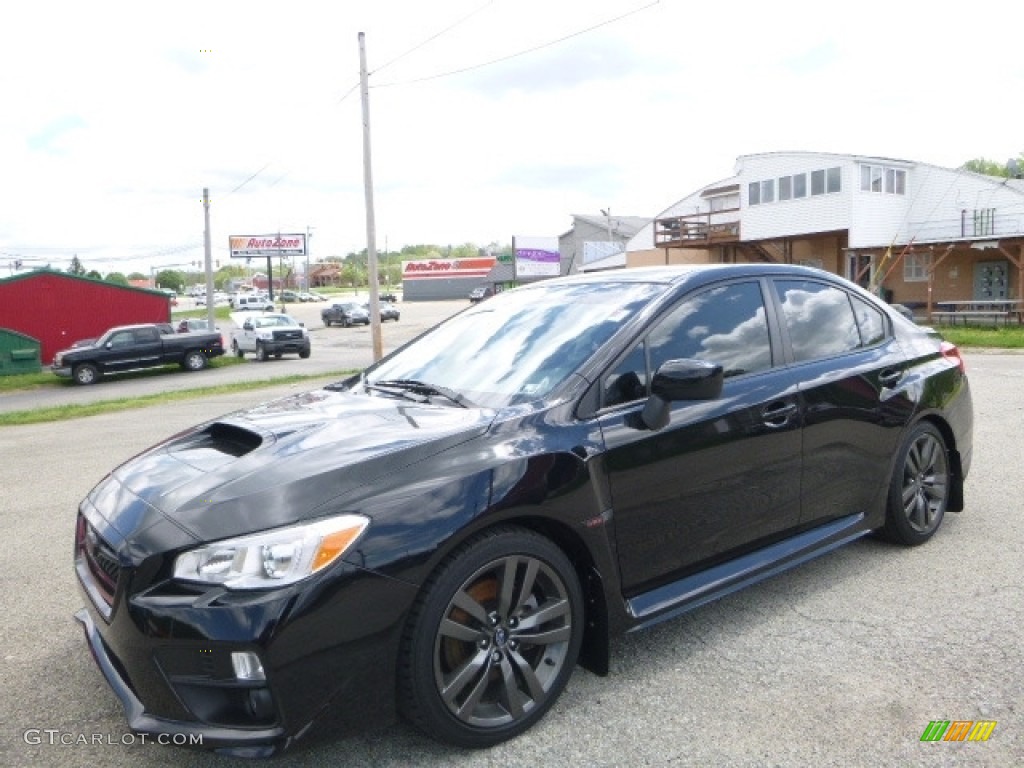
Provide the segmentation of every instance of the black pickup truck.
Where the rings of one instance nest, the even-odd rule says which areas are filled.
[[[163,333],[166,327],[163,323],[113,327],[91,344],[80,346],[57,352],[50,369],[58,376],[72,378],[79,385],[93,384],[104,374],[161,366],[174,363],[189,371],[197,371],[206,367],[210,358],[225,354],[220,332]]]

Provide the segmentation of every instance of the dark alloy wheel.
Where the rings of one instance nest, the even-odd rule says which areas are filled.
[[[207,365],[207,359],[204,353],[197,350],[187,352],[182,362],[182,367],[188,371],[198,371],[204,369]]]
[[[484,533],[463,545],[440,566],[414,608],[404,641],[399,681],[404,714],[426,733],[442,741],[470,748],[488,747],[520,734],[542,717],[563,690],[576,663],[583,632],[583,609],[581,591],[576,573],[563,552],[549,540],[532,532],[515,528],[503,528]]]
[[[75,367],[73,371],[73,377],[76,383],[80,385],[89,385],[94,383],[99,379],[98,369],[92,364],[84,363]]]
[[[884,535],[894,542],[910,545],[922,544],[932,536],[941,524],[948,503],[951,477],[947,446],[940,432],[930,423],[920,423],[912,430],[901,447],[889,491],[886,521]]]

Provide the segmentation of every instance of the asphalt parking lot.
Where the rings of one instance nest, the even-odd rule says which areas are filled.
[[[551,714],[526,735],[487,751],[469,752],[443,747],[401,723],[355,738],[318,743],[273,760],[279,766],[844,766],[1024,765],[1024,644],[1021,640],[1024,584],[1024,355],[980,354],[966,355],[975,401],[975,455],[963,514],[950,514],[932,541],[913,551],[866,539],[656,628],[614,641],[611,676],[601,679],[579,668]],[[72,614],[82,605],[71,566],[74,515],[78,502],[113,465],[175,431],[217,414],[311,386],[304,384],[185,401],[59,423],[0,429],[0,583],[3,587],[0,764],[7,766],[227,766],[242,762],[176,747],[142,743],[125,728],[123,713],[92,660]],[[998,723],[987,742],[921,742],[921,734],[932,720],[989,720]],[[112,385],[105,383],[71,392],[100,391]],[[360,333],[363,329],[331,329],[330,334]]]

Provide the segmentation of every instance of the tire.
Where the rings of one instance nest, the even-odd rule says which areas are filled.
[[[244,358],[244,351],[238,346],[237,340],[232,340],[232,350],[234,354],[237,358]]]
[[[434,572],[414,606],[403,639],[398,674],[401,713],[425,733],[442,742],[470,748],[490,747],[524,732],[544,715],[562,692],[576,664],[583,633],[583,599],[577,576],[565,554],[554,543],[536,533],[512,527],[486,531],[457,548]]]
[[[262,344],[258,343],[256,345],[256,359],[260,362],[264,362],[268,360],[268,356],[267,352],[265,348]]]
[[[885,526],[882,531],[884,537],[897,543],[913,546],[922,544],[931,538],[942,522],[948,503],[952,477],[946,443],[938,429],[929,423],[921,422],[909,433],[900,448],[888,494]]]
[[[86,362],[75,367],[73,371],[73,378],[76,383],[83,386],[93,384],[97,382],[99,378],[99,374],[98,369],[93,365]]]
[[[351,323],[348,317],[344,317],[342,321],[342,323],[343,327],[347,328],[351,326]]]
[[[182,361],[182,366],[185,370],[194,372],[202,370],[207,366],[208,362],[207,358],[203,352],[198,350],[190,350],[185,355]]]
[[[283,355],[283,353],[281,352],[278,352],[274,353],[274,358],[277,359],[281,359]]]
[[[306,359],[310,358],[311,354],[311,350],[307,349],[299,352],[299,357],[302,359]]]
[[[325,318],[324,319],[325,327],[331,327],[332,321],[329,317]]]

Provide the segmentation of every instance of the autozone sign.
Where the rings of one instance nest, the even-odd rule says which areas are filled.
[[[305,234],[296,234],[252,235],[238,235],[229,237],[230,257],[235,258],[248,258],[254,256],[272,256],[276,255],[299,256],[306,254]]]
[[[403,262],[403,280],[447,278],[485,277],[496,264],[496,258],[492,257],[483,258],[451,259],[431,259],[408,261]]]

